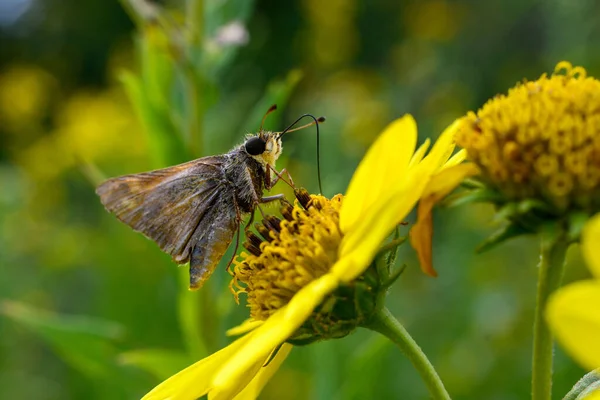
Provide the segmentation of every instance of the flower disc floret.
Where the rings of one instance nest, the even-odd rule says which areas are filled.
[[[336,195],[331,199],[318,195],[309,195],[305,190],[299,190],[294,206],[285,202],[281,208],[282,219],[269,215],[256,228],[260,236],[248,231],[244,246],[248,252],[241,253],[241,260],[234,261],[232,288],[237,299],[240,293],[246,293],[251,318],[255,320],[265,320],[288,303],[300,289],[328,273],[337,260],[338,250],[343,237],[339,224],[339,212],[343,199],[343,195]],[[342,285],[328,296],[314,311],[311,318],[307,320],[288,341],[294,344],[304,344],[319,340],[345,336],[362,323],[374,309],[378,283],[376,277],[366,274],[353,281]]]

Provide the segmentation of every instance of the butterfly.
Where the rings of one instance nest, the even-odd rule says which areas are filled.
[[[265,113],[258,133],[246,136],[244,143],[235,147],[225,154],[205,157],[162,169],[108,179],[97,187],[96,192],[105,208],[123,222],[152,240],[178,264],[190,263],[190,290],[199,289],[211,275],[233,240],[234,234],[239,232],[244,214],[251,214],[251,221],[255,210],[260,204],[284,199],[283,194],[262,197],[264,189],[271,190],[280,178],[287,182],[282,175],[286,173],[292,187],[293,181],[285,168],[278,172],[274,166],[282,151],[282,134],[310,126],[317,125],[325,121],[324,117],[316,118],[309,114],[303,115],[282,132],[266,131],[262,128],[267,115],[276,109],[275,104]],[[307,116],[312,118],[314,122],[295,129],[291,129],[298,121]]]

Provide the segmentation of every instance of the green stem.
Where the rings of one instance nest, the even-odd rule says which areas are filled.
[[[207,348],[198,320],[202,320],[202,304],[199,300],[197,292],[188,291],[189,277],[187,273],[178,273],[181,286],[179,290],[178,303],[178,312],[180,328],[188,351],[194,359],[200,359],[209,354]]]
[[[199,57],[204,53],[204,37],[205,7],[204,0],[186,0],[186,25],[189,33],[189,37],[186,47],[186,59],[184,67],[187,81],[187,94],[188,106],[190,110],[187,120],[188,140],[188,147],[193,157],[199,157],[202,155],[203,135],[203,128],[205,107],[204,100],[204,75],[198,73],[201,66]]]
[[[397,345],[400,349],[408,358],[416,369],[427,386],[431,395],[436,400],[440,399],[447,400],[451,399],[444,386],[439,376],[426,356],[418,345],[406,330],[387,308],[383,308],[376,313],[366,327],[370,329],[378,332],[385,336]]]
[[[190,36],[190,43],[194,46],[201,46],[204,34],[204,17],[205,9],[203,0],[186,0],[186,23]]]
[[[555,237],[549,240],[542,238],[542,242],[538,275],[538,282],[534,322],[532,372],[532,400],[550,400],[552,387],[553,341],[552,335],[544,319],[544,313],[549,295],[560,286],[565,263],[565,256],[569,243],[562,237]]]
[[[139,0],[120,0],[121,5],[135,24],[140,28],[146,23],[155,19],[158,18],[158,13],[159,11],[158,6],[152,3]]]

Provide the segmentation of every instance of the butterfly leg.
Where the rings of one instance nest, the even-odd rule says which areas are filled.
[[[255,209],[253,209],[250,213],[250,217],[244,228],[244,232],[248,231],[248,230],[250,226],[254,220],[255,214]]]
[[[244,228],[244,231],[247,231],[254,220],[255,212],[256,208],[259,208],[259,212],[260,211],[262,216],[264,217],[264,213],[263,212],[261,208],[260,210],[259,204],[263,204],[278,200],[285,200],[284,195],[282,194],[278,194],[276,195],[263,197],[258,199],[256,202],[256,206],[250,213],[250,217]]]
[[[233,251],[232,256],[228,263],[226,267],[226,270],[229,274],[231,265],[235,259],[239,247],[241,227],[240,225],[241,217],[241,212],[238,205],[236,201],[234,199],[234,203],[236,211],[236,221],[237,219],[236,228],[237,232],[236,233],[236,242],[235,247]],[[254,213],[252,213],[249,223],[251,222],[254,216]],[[245,227],[245,231],[247,229],[248,225]]]
[[[282,192],[280,194],[269,196],[262,197],[260,200],[260,204],[258,204],[257,202],[256,206],[261,214],[263,218],[263,222],[268,220],[264,212],[260,206],[261,203],[262,204],[268,203],[279,200],[280,204],[286,203],[289,204],[289,203]]]
[[[267,174],[268,180],[265,185],[267,190],[270,190],[280,179],[292,188],[292,189],[296,189],[295,185],[291,176],[285,167],[281,171],[277,171],[268,164],[267,165]],[[271,182],[270,175],[269,171],[273,172],[275,176]],[[287,181],[283,176],[285,173]]]
[[[282,193],[279,194],[270,196],[268,196],[262,197],[259,202],[263,204],[278,200],[285,200],[284,194]]]

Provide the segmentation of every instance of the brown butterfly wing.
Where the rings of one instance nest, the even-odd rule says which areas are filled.
[[[163,251],[171,255],[174,261],[185,264],[190,258],[191,250],[201,236],[198,228],[207,229],[211,227],[215,214],[213,210],[215,204],[227,204],[233,201],[233,189],[224,176],[222,167],[226,159],[222,156],[212,156],[192,161],[184,164],[144,173],[123,176],[110,179],[99,185],[96,191],[106,209],[115,215],[122,221],[156,242]],[[238,223],[235,219],[230,223]]]
[[[233,239],[234,234],[239,227],[239,217],[235,203],[235,199],[232,196],[219,198],[200,222],[192,238],[193,246],[190,261],[190,289],[199,289],[214,271]]]

